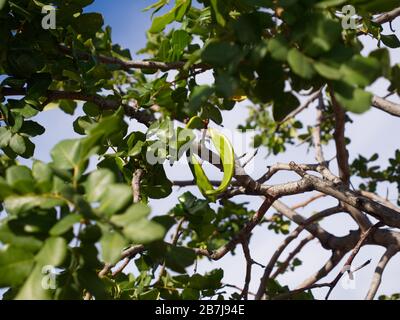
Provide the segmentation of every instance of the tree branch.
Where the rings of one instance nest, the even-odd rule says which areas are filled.
[[[386,251],[381,258],[375,270],[373,278],[368,292],[365,299],[370,300],[374,299],[374,298],[379,287],[381,283],[383,273],[387,265],[390,260],[399,250],[399,249],[393,246],[389,246]]]
[[[271,276],[272,279],[275,279],[279,274],[283,274],[286,270],[288,267],[290,263],[294,258],[305,246],[307,244],[315,238],[312,234],[310,234],[305,238],[304,238],[288,256],[284,262],[279,266]]]
[[[318,288],[330,287],[333,284],[329,283],[322,283],[320,284],[313,284],[307,287],[305,287],[293,290],[286,293],[281,294],[275,297],[273,297],[273,300],[282,300],[287,299],[295,295],[303,292],[306,291]],[[370,263],[370,260],[369,260],[352,272],[354,273],[361,269]]]
[[[379,16],[375,19],[374,18],[373,22],[379,24],[383,24],[387,22],[391,22],[392,21],[399,16],[400,16],[400,7],[388,12],[384,13]]]
[[[276,201],[273,206],[280,212],[284,215],[290,216],[290,219],[296,222],[299,226],[287,237],[285,239],[275,252],[264,271],[263,277],[261,278],[259,288],[256,295],[256,300],[262,299],[265,292],[265,288],[270,278],[270,275],[280,256],[286,248],[293,240],[297,238],[301,231],[305,229],[320,240],[322,245],[327,247],[329,238],[333,236],[327,232],[323,229],[317,225],[313,223],[327,216],[331,215],[340,211],[340,207],[336,207],[325,210],[313,216],[306,220],[301,216],[282,203],[278,201]]]
[[[400,214],[400,208],[396,206],[391,202],[384,198],[374,193],[363,190],[359,190],[361,191],[358,191],[361,195],[372,200],[380,203],[386,206],[387,207],[399,212]]]
[[[260,281],[259,287],[256,294],[255,299],[256,300],[261,300],[263,297],[265,293],[267,284],[269,279],[270,279],[270,275],[272,271],[280,256],[285,249],[293,240],[297,238],[300,233],[304,228],[301,226],[299,226],[287,237],[285,239],[281,245],[280,245],[271,258],[269,262],[264,271],[264,273]]]
[[[183,69],[187,62],[185,61],[169,62],[169,63],[154,61],[130,60],[123,60],[113,57],[106,56],[102,55],[98,55],[94,56],[88,53],[82,51],[76,52],[71,49],[65,45],[59,45],[60,50],[64,53],[82,60],[87,60],[91,59],[95,57],[98,61],[104,64],[118,65],[124,70],[136,69],[149,70],[159,70],[163,71],[176,70]],[[190,67],[193,69],[209,69],[210,67],[205,64],[197,64]]]
[[[333,108],[335,116],[335,128],[334,137],[336,148],[336,158],[338,163],[339,171],[339,176],[345,185],[349,185],[350,181],[350,172],[349,165],[348,161],[349,157],[348,151],[346,146],[345,129],[346,115],[344,109],[340,106],[335,97],[334,92],[330,87],[329,89]]]
[[[71,92],[51,90],[47,90],[45,95],[47,99],[45,104],[55,101],[60,100],[73,100],[91,102],[97,105],[100,109],[107,110],[114,110],[118,109],[122,105],[124,108],[125,114],[129,117],[133,118],[144,124],[148,126],[150,122],[154,121],[154,116],[146,111],[140,111],[136,108],[128,105],[123,105],[120,102],[102,97],[103,96],[97,95],[88,94],[81,92]],[[0,95],[9,96],[23,96],[27,95],[27,89],[17,89],[5,87],[0,87]]]
[[[368,229],[367,231],[362,234],[358,242],[341,270],[334,280],[329,284],[329,290],[326,295],[325,300],[327,300],[339,281],[346,271],[349,272],[353,261],[368,237],[370,236],[371,232],[383,225],[379,222],[373,226]]]
[[[318,99],[319,100],[319,104],[317,108],[317,121],[313,131],[313,140],[314,146],[316,150],[316,159],[319,164],[321,164],[325,163],[325,160],[321,143],[321,127],[323,120],[323,103],[324,105],[322,92],[320,92]]]
[[[244,238],[247,238],[255,227],[261,222],[265,214],[275,200],[273,197],[267,197],[257,212],[253,216],[243,229],[237,234],[235,238],[234,238],[226,244],[215,251],[211,252],[205,249],[194,249],[197,254],[205,256],[213,260],[219,260],[229,252],[235,248],[238,243]]]
[[[380,97],[376,96],[374,96],[372,101],[372,105],[376,108],[381,110],[394,116],[400,117],[400,105],[389,101]]]
[[[241,296],[244,300],[248,300],[248,295],[249,287],[251,279],[251,275],[253,263],[250,252],[248,243],[248,239],[243,238],[241,242],[243,251],[246,261],[246,270],[245,283],[242,291]]]
[[[326,195],[322,193],[319,193],[314,196],[313,196],[306,200],[296,204],[292,206],[291,207],[292,210],[296,210],[302,208],[304,208],[315,201],[324,197],[326,197]]]
[[[326,262],[324,266],[313,275],[304,281],[297,289],[300,290],[304,290],[304,288],[307,288],[311,286],[321,279],[323,278],[333,270],[343,257],[345,253],[346,252],[337,251],[333,251],[332,255],[328,261]]]
[[[391,227],[400,228],[400,214],[396,211],[381,204],[364,197],[357,195],[358,194],[342,186],[337,186],[328,181],[324,181],[317,177],[311,175],[305,174],[303,178],[311,184],[313,189],[331,196],[346,204],[347,204],[359,210],[367,213]]]

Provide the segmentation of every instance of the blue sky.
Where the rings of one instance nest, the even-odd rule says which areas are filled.
[[[116,1],[104,0],[97,0],[86,11],[102,12],[106,24],[112,26],[114,42],[130,49],[133,57],[138,58],[134,53],[145,44],[145,32],[151,24],[150,12],[143,13],[142,9],[156,0],[120,0]],[[380,163],[386,165],[388,157],[392,156],[395,149],[399,148],[398,131],[398,120],[377,110],[372,110],[361,116],[353,116],[354,122],[348,129],[347,133],[352,139],[350,155],[353,160],[360,152],[368,156],[378,151],[381,157]],[[38,115],[37,121],[45,125],[47,130],[44,135],[35,139],[38,147],[35,157],[48,162],[50,149],[60,140],[77,136],[72,130],[72,122],[77,116],[68,116],[58,110],[52,110]],[[367,247],[362,249],[355,262],[358,266],[372,257],[372,263],[357,274],[354,289],[347,289],[339,285],[332,294],[332,299],[362,299],[366,293],[376,264],[383,252],[382,248]],[[328,252],[322,250],[314,241],[300,256],[304,263],[295,273],[286,274],[281,278],[282,282],[294,287],[322,266],[329,256]],[[255,177],[261,176],[268,166],[278,161],[287,163],[292,160],[302,163],[314,162],[313,153],[307,153],[306,146],[289,149],[287,153],[274,157],[266,158],[265,152],[261,152],[249,166],[249,173]],[[215,268],[222,267],[225,271],[224,282],[242,286],[245,274],[245,262],[239,248],[235,257],[227,257],[211,265],[203,259],[199,265],[198,271],[203,272]],[[276,236],[264,227],[258,227],[252,241],[251,250],[255,261],[265,264],[283,238]],[[385,293],[389,294],[400,291],[400,278],[398,274],[399,257],[397,256],[390,263],[384,275],[384,281],[378,294]],[[321,225],[337,235],[344,235],[356,227],[348,217],[338,216],[326,220]],[[175,191],[169,198],[150,202],[154,214],[165,214],[176,202],[178,196],[188,190],[199,196],[196,188],[183,188]],[[249,102],[243,102],[231,112],[226,114],[224,124],[226,128],[235,129],[238,124],[245,119],[247,112],[246,106]],[[172,179],[189,179],[190,171],[186,168],[178,167],[167,169],[168,176]],[[325,199],[301,212],[308,217],[314,210],[336,203],[332,200]],[[250,209],[256,209],[261,203],[262,199],[238,197],[238,201],[250,201]],[[386,82],[378,81],[373,87],[374,92],[382,96],[385,95]],[[306,123],[313,123],[315,115],[311,106],[301,117]],[[255,266],[251,290],[256,290],[257,281],[263,271]],[[272,182],[278,183],[296,179],[296,177],[285,173]],[[202,83],[212,82],[211,74],[207,73],[197,78]],[[333,145],[325,147],[326,158],[331,158],[335,153]],[[400,63],[400,56],[398,50],[391,50],[393,62]],[[365,38],[366,51],[373,49],[377,44]],[[289,205],[305,198],[301,196],[296,198],[292,197],[285,199]],[[398,20],[393,26],[399,37],[400,24]],[[396,197],[395,189],[391,188],[390,197]],[[316,297],[322,297],[325,291],[319,290]],[[327,280],[329,280],[337,274],[337,268]],[[131,129],[135,129],[138,125],[132,122]],[[267,215],[271,215],[274,211],[269,211]],[[382,142],[382,134],[386,139]],[[384,194],[386,190],[379,190]]]

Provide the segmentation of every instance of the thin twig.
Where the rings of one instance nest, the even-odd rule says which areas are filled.
[[[280,256],[286,248],[293,240],[297,238],[301,231],[305,229],[310,232],[318,238],[323,243],[329,239],[330,235],[324,230],[318,226],[313,223],[323,218],[332,214],[336,213],[341,210],[340,207],[335,207],[327,209],[305,220],[299,215],[279,201],[274,202],[274,207],[283,214],[287,214],[288,209],[293,212],[288,213],[294,215],[291,217],[298,216],[293,219],[299,226],[287,237],[285,239],[275,252],[264,271],[264,273],[261,279],[258,291],[257,292],[256,299],[262,299],[265,291],[265,288],[270,278],[270,275]]]
[[[313,196],[306,200],[296,204],[292,206],[291,207],[292,210],[296,210],[302,208],[304,208],[313,202],[324,197],[326,197],[326,195],[321,193],[316,194],[318,195]]]
[[[247,239],[243,238],[241,243],[242,245],[243,252],[246,260],[246,273],[244,286],[240,297],[247,301],[248,297],[249,285],[250,285],[253,260],[252,260]]]
[[[283,242],[275,252],[271,258],[269,262],[264,271],[264,273],[260,281],[259,287],[256,294],[255,299],[256,300],[261,300],[265,293],[265,289],[271,274],[272,270],[279,258],[279,257],[285,249],[293,240],[297,238],[300,233],[304,228],[300,226],[295,229]]]
[[[245,227],[240,230],[236,237],[223,246],[216,250],[211,252],[205,249],[194,249],[197,254],[205,256],[213,260],[219,260],[229,252],[235,248],[238,243],[244,238],[242,237],[248,237],[252,231],[262,220],[265,214],[275,200],[275,198],[267,197],[256,213],[252,217],[250,221],[245,225]]]
[[[231,284],[223,283],[223,286],[239,290],[241,292],[243,292],[243,288],[241,288],[238,286]],[[256,296],[254,295],[256,294],[250,291],[248,291],[248,295]]]
[[[275,279],[279,274],[283,274],[286,270],[288,267],[290,263],[294,258],[304,247],[307,244],[315,238],[314,236],[310,234],[299,243],[294,250],[290,253],[286,259],[275,271],[271,276],[272,279]]]
[[[279,123],[276,131],[278,131],[280,126],[289,120],[295,117],[304,110],[312,103],[317,99],[319,95],[322,90],[322,88],[317,91],[311,94],[309,98],[302,104],[296,109],[290,113],[281,121]]]
[[[337,251],[333,251],[331,256],[321,269],[320,269],[314,274],[304,281],[303,282],[298,288],[299,290],[302,289],[306,288],[314,284],[318,281],[323,278],[333,270],[344,256],[345,252]]]
[[[350,271],[351,266],[354,259],[360,250],[366,240],[375,229],[379,228],[382,224],[383,223],[379,222],[374,225],[374,226],[370,227],[367,231],[362,234],[358,242],[354,248],[351,254],[344,265],[342,269],[335,279],[331,282],[329,287],[330,287],[325,299],[326,300],[328,299],[331,293],[341,278],[346,271]]]

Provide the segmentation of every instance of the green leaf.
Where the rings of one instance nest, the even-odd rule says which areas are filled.
[[[275,121],[279,122],[281,121],[294,110],[300,105],[299,100],[291,93],[285,93],[281,99],[275,101],[273,105],[273,116]]]
[[[174,11],[171,11],[161,16],[157,17],[154,18],[150,29],[149,30],[150,33],[158,33],[164,30],[167,25],[174,21],[174,16],[175,18]]]
[[[16,247],[7,245],[0,249],[0,287],[14,287],[19,285],[23,283],[28,276],[32,269],[34,262],[33,258],[34,258],[33,254],[21,248]]]
[[[358,85],[364,87],[369,85],[376,80],[379,75],[381,68],[380,64],[378,60],[372,57],[365,57],[358,55],[353,57],[353,59],[347,63],[341,66],[340,70],[343,75],[343,80],[344,80],[351,85]]]
[[[86,116],[81,116],[83,117],[79,117],[74,121],[73,126],[75,132],[81,135],[86,135],[89,131],[94,125],[93,121],[90,117]]]
[[[204,124],[202,120],[199,116],[195,116],[191,118],[186,125],[186,128],[189,129],[200,129],[204,128]],[[188,132],[192,132],[190,131],[185,131]]]
[[[212,9],[213,9],[217,22],[217,23],[223,27],[226,25],[226,22],[222,14],[220,13],[218,5],[218,1],[216,0],[210,0]]]
[[[399,48],[400,46],[400,41],[398,37],[394,34],[388,35],[384,35],[380,34],[381,40],[387,47],[392,48]]]
[[[108,186],[114,184],[115,180],[114,174],[110,170],[106,169],[99,169],[90,174],[86,182],[85,181],[85,186],[86,194],[88,201],[92,202],[96,202],[100,200],[106,190]]]
[[[85,288],[91,293],[93,294],[96,299],[97,300],[110,299],[110,296],[107,290],[106,284],[99,278],[97,272],[94,270],[83,269],[79,269],[78,272],[78,279],[81,285]]]
[[[116,133],[125,131],[128,125],[124,122],[123,117],[124,113],[122,108],[119,108],[113,115],[106,117],[105,117],[96,125],[92,128],[90,129],[89,134],[92,136],[109,137]]]
[[[65,239],[60,237],[50,237],[45,241],[44,245],[35,258],[35,261],[41,266],[51,265],[52,267],[56,267],[61,266],[67,257],[68,249],[67,243]]]
[[[286,61],[288,56],[289,48],[288,44],[286,40],[283,36],[278,35],[274,38],[268,41],[268,49],[273,59],[281,61]]]
[[[336,82],[334,85],[335,96],[339,103],[346,109],[352,112],[357,113],[362,113],[370,109],[372,101],[372,94],[361,89],[353,87],[345,83],[341,82]]]
[[[2,9],[8,0],[0,0],[0,11]]]
[[[309,23],[307,23],[306,32],[307,30],[306,40],[304,46],[304,53],[309,56],[316,57],[324,53],[331,51],[335,47],[336,43],[340,40],[342,28],[339,22],[336,20],[328,18],[327,15],[320,13],[314,13],[304,18],[309,20]]]
[[[6,177],[7,183],[11,186],[16,190],[22,193],[34,192],[35,188],[35,182],[33,178],[31,170],[25,166],[13,166],[8,168],[6,172]]]
[[[166,266],[174,271],[181,273],[186,273],[185,269],[193,264],[197,257],[194,251],[188,248],[176,246],[168,245],[166,254],[165,263],[166,261]]]
[[[12,133],[18,133],[22,127],[23,123],[24,123],[24,119],[21,115],[17,114],[14,114],[14,120],[13,124],[11,128]]]
[[[141,219],[125,227],[123,230],[124,235],[135,243],[140,244],[146,244],[155,241],[163,239],[165,234],[165,229],[159,224],[155,222],[145,219]]]
[[[36,185],[38,189],[42,192],[50,192],[52,188],[53,182],[53,172],[49,166],[40,161],[35,161],[32,166],[32,174],[36,182]]]
[[[391,75],[391,60],[389,50],[386,48],[383,48],[372,51],[369,56],[372,57],[379,61],[381,66],[381,72],[384,77],[388,79],[390,79]]]
[[[15,247],[21,248],[21,249],[26,251],[35,252],[39,250],[42,246],[42,241],[38,240],[38,239],[31,236],[26,236],[19,234],[13,232],[8,225],[7,221],[3,220],[0,224],[0,241],[4,244],[9,244]]]
[[[33,196],[11,196],[7,198],[4,202],[5,208],[9,213],[17,215],[23,212],[25,212],[37,207],[44,209],[48,209],[63,205],[65,204],[65,201],[57,197],[51,195],[47,195],[37,196],[31,195]]]
[[[192,288],[185,288],[182,292],[182,298],[185,300],[199,300],[200,296],[200,291]]]
[[[14,298],[17,300],[47,300],[51,299],[52,295],[52,291],[43,288],[42,283],[45,275],[42,271],[42,267],[36,265],[31,273],[28,278],[18,292],[17,296]]]
[[[312,63],[312,60],[307,57],[299,51],[294,48],[289,51],[288,56],[288,62],[294,73],[305,79],[312,79],[315,73]]]
[[[31,100],[35,100],[40,98],[41,97],[46,95],[47,90],[49,87],[52,81],[51,75],[48,73],[38,73],[33,75],[32,76],[30,80],[29,78],[28,85],[28,92],[27,97]]]
[[[161,16],[154,18],[150,29],[149,30],[150,33],[158,33],[165,29],[166,26],[174,21],[181,21],[181,20],[186,13],[189,8],[190,8],[191,2],[190,0],[177,0],[174,8],[165,14]]]
[[[22,126],[20,132],[21,133],[23,133],[32,137],[35,137],[41,135],[45,132],[45,128],[36,122],[32,121],[25,121]]]
[[[242,2],[252,6],[257,6],[261,7],[270,8],[272,5],[272,0],[242,0]]]
[[[96,32],[100,31],[100,30],[104,23],[103,18],[101,14],[97,13],[89,12],[91,13],[84,13],[80,15],[73,20],[73,25],[76,31],[77,31],[81,34],[88,35],[88,36],[95,35]]]
[[[175,12],[175,21],[181,22],[183,18],[190,8],[192,3],[192,1],[190,0],[178,0],[176,1]]]
[[[103,235],[100,241],[101,246],[101,250],[104,263],[112,264],[113,265],[121,259],[121,254],[123,250],[127,245],[127,241],[125,237],[120,234],[121,233],[106,231],[108,232],[103,232]]]
[[[147,218],[150,212],[150,208],[144,204],[139,203],[133,205],[123,214],[115,215],[111,218],[111,222],[117,226],[123,228],[123,232],[125,236],[136,243],[149,243],[163,238],[165,233],[164,228],[159,224],[155,222],[147,220]]]
[[[3,200],[14,193],[14,192],[10,186],[7,183],[3,177],[0,177],[0,198],[1,202]]]
[[[0,127],[0,148],[3,148],[8,146],[12,137],[12,133],[11,132],[8,128],[4,127]]]
[[[318,74],[319,74],[323,77],[330,80],[338,80],[342,78],[343,76],[341,72],[339,71],[337,67],[332,66],[327,63],[317,61],[313,65]]]
[[[221,282],[224,273],[222,269],[215,269],[208,273],[207,273],[203,276],[199,274],[194,274],[190,279],[188,285],[188,287],[195,289],[201,290],[212,289],[217,289],[221,286]]]
[[[154,9],[156,11],[160,10],[163,7],[167,4],[168,4],[169,0],[160,0],[155,3],[151,5],[150,5],[143,9],[144,12],[148,11],[152,9]]]
[[[189,34],[186,31],[182,30],[177,30],[173,32],[171,39],[172,54],[173,58],[172,61],[176,61],[179,60],[184,51],[185,48],[189,45],[191,38]]]
[[[201,54],[202,61],[216,67],[223,67],[232,64],[236,62],[240,56],[241,51],[238,46],[232,44],[227,42],[210,42],[204,49]]]
[[[214,90],[213,88],[207,85],[203,85],[199,86],[196,86],[193,90],[191,94],[189,102],[189,106],[192,112],[194,113],[199,110],[201,106],[207,102],[209,97],[213,94]]]
[[[51,152],[51,156],[54,163],[58,168],[63,169],[69,169],[78,168],[83,159],[82,158],[82,149],[81,140],[74,139],[72,140],[65,140],[59,143],[55,146]]]
[[[154,301],[155,300],[159,300],[160,296],[160,291],[157,289],[153,289],[146,291],[140,294],[138,297],[139,300],[150,300]]]
[[[71,100],[60,100],[59,104],[59,108],[63,111],[68,114],[73,115],[77,107],[77,103],[75,101]]]
[[[128,204],[132,202],[132,191],[130,187],[126,185],[118,184],[112,184],[107,187],[105,192],[102,196],[100,201],[100,205],[98,210],[102,215],[111,216],[121,210],[125,208]]]
[[[55,237],[60,236],[64,234],[73,228],[74,225],[78,223],[82,220],[82,216],[78,214],[69,214],[63,218],[52,227],[49,232],[50,235]]]
[[[147,217],[150,213],[150,209],[147,205],[140,203],[132,205],[129,209],[128,207],[127,211],[123,214],[115,215],[110,219],[111,222],[120,227],[124,227],[133,224],[137,221]]]
[[[87,116],[95,117],[99,115],[100,114],[100,110],[97,104],[90,102],[86,102],[83,106],[83,110]]]
[[[219,109],[211,104],[206,104],[202,109],[201,113],[200,114],[201,118],[206,119],[208,119],[213,121],[217,124],[219,125],[222,124],[223,120],[221,112]]]
[[[21,155],[25,153],[26,149],[25,141],[23,137],[22,136],[18,134],[14,134],[11,139],[10,142],[10,147],[16,154]]]

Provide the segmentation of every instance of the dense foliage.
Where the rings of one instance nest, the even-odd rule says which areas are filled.
[[[222,268],[203,274],[186,272],[199,259],[220,259],[241,244],[245,253],[254,226],[267,223],[269,232],[288,235],[292,220],[298,225],[300,220],[275,207],[277,213],[268,218],[263,216],[273,202],[282,196],[317,190],[344,202],[339,211],[349,212],[360,224],[361,231],[340,247],[336,247],[323,237],[315,221],[304,228],[319,239],[325,248],[345,254],[354,248],[363,232],[368,231],[368,215],[393,228],[400,228],[399,221],[393,214],[397,209],[378,199],[351,202],[359,193],[346,193],[346,199],[331,190],[337,187],[340,192],[350,192],[349,174],[360,177],[364,182],[356,189],[364,192],[364,197],[375,192],[379,183],[388,182],[400,185],[400,152],[396,152],[387,169],[371,165],[378,157],[367,158],[362,155],[351,164],[342,162],[348,140],[340,142],[340,125],[350,121],[351,113],[364,113],[372,106],[383,109],[382,104],[367,88],[379,78],[388,79],[390,94],[397,95],[400,89],[400,65],[391,65],[388,48],[400,48],[400,42],[395,34],[382,34],[382,23],[389,22],[396,16],[383,17],[378,15],[395,9],[400,4],[395,0],[198,0],[158,1],[146,9],[153,11],[152,25],[147,34],[148,43],[139,53],[149,57],[144,61],[133,60],[131,53],[112,42],[111,28],[104,25],[101,14],[83,11],[94,0],[0,0],[0,204],[3,214],[0,223],[0,288],[7,289],[4,299],[155,299],[248,298],[247,276],[244,291],[226,295]],[[328,190],[329,175],[324,175],[325,160],[317,155],[318,169],[303,169],[292,162],[286,170],[293,170],[305,179],[309,170],[321,173],[324,188],[315,183],[295,191],[262,187],[269,177],[256,181],[242,172],[243,168],[222,157],[226,176],[217,192],[206,191],[199,162],[194,169],[197,184],[206,197],[197,198],[189,192],[177,194],[177,205],[169,211],[150,215],[149,201],[168,197],[177,183],[168,179],[163,168],[164,161],[172,163],[183,157],[182,144],[195,141],[187,124],[190,118],[198,121],[194,128],[201,129],[209,124],[220,125],[223,121],[222,110],[235,112],[235,104],[245,99],[251,103],[250,115],[241,128],[256,130],[255,145],[276,154],[283,153],[289,145],[300,142],[316,146],[336,140],[340,172]],[[85,112],[70,125],[83,138],[59,142],[52,150],[50,164],[34,160],[35,146],[30,139],[46,132],[46,123],[36,123],[35,116],[55,106],[72,116],[79,107]],[[315,128],[301,123],[293,114],[301,104],[301,95],[311,95],[320,100],[319,145],[314,138]],[[309,299],[313,296],[308,289],[290,293],[288,287],[267,274],[257,296],[270,298],[287,293],[290,298]],[[247,209],[247,204],[234,202],[231,198],[240,194],[264,196],[267,202],[257,213]],[[42,8],[49,4],[56,6],[56,28],[45,30],[42,26]],[[342,6],[353,5],[358,16],[355,29],[343,27]],[[367,55],[362,54],[361,35],[367,35],[379,40],[379,47]],[[211,70],[215,81],[207,85],[197,85],[196,75]],[[280,271],[293,270],[302,262],[297,258],[287,263],[273,263]],[[134,121],[144,124],[147,130],[130,131],[127,124]],[[392,243],[378,239],[376,243],[396,252]],[[128,262],[134,263],[135,272],[121,273]],[[230,146],[214,143],[219,155]],[[156,154],[160,161],[149,164],[148,153]],[[28,167],[20,164],[20,158],[30,159]],[[165,151],[159,148],[160,141],[167,145]]]

